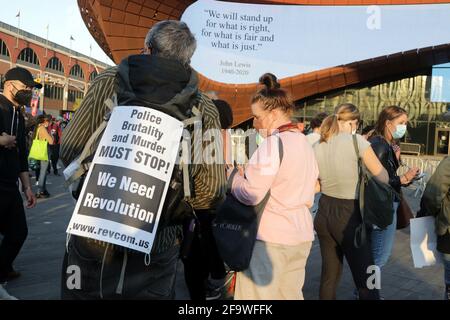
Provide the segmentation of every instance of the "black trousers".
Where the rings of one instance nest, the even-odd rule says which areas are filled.
[[[18,189],[17,188],[10,191],[0,190],[0,232],[3,236],[3,239],[0,245],[0,283],[5,281],[7,274],[13,270],[12,264],[20,251],[27,237],[28,231],[25,213],[23,204],[23,200]]]
[[[60,145],[58,144],[54,145],[49,145],[49,152],[51,164],[54,173],[56,174],[58,173],[57,164],[59,159],[60,153]],[[48,168],[48,172],[50,172],[50,165]]]
[[[66,300],[98,300],[102,299],[117,300],[171,300],[175,298],[175,289],[178,259],[179,255],[179,245],[176,245],[161,253],[151,255],[150,266],[145,265],[145,254],[130,249],[126,250],[121,247],[103,244],[82,237],[72,236],[62,264],[61,285],[61,299]],[[77,279],[76,269],[78,269],[80,278],[76,287]]]
[[[362,220],[360,215],[358,201],[356,200],[344,200],[322,195],[319,204],[318,212],[314,222],[314,226],[318,236],[319,240],[322,258],[322,267],[320,287],[320,299],[336,299],[336,291],[342,273],[343,263],[343,258],[345,257],[350,267],[355,285],[359,292],[360,299],[379,299],[379,290],[375,289],[369,289],[367,285],[369,278],[373,273],[368,272],[368,267],[374,265],[371,248],[370,240],[370,236],[367,237],[367,241],[359,249],[354,246],[355,229],[360,225]]]
[[[187,223],[184,227],[185,240],[189,241],[189,237],[191,236],[189,248],[182,260],[184,264],[184,271],[185,279],[190,295],[191,299],[197,301],[206,299],[206,294],[205,285],[210,274],[213,279],[221,279],[225,277],[226,273],[223,261],[219,255],[211,227],[215,214],[209,210],[196,210],[197,219],[196,224],[193,234],[188,230],[191,223]]]

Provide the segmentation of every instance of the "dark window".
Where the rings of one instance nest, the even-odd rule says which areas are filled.
[[[4,41],[0,39],[0,54],[1,56],[10,57],[10,54],[8,49]]]
[[[26,62],[26,63],[39,66],[40,64],[39,60],[35,52],[30,48],[24,48],[19,55],[18,60],[19,61]]]
[[[3,74],[0,74],[0,89],[3,90],[4,86],[5,78]]]
[[[68,95],[68,101],[70,102],[74,102],[78,99],[83,99],[84,95],[83,92],[70,89],[69,88]]]
[[[77,64],[75,65],[74,65],[70,71],[70,75],[76,78],[83,79],[84,79],[84,75],[83,71],[79,65]]]
[[[58,100],[63,100],[63,94],[64,90],[63,87],[62,87],[51,85],[46,84],[44,87],[44,95],[46,98]]]
[[[89,81],[93,81],[98,75],[97,71],[93,71],[90,75],[89,77]]]
[[[60,60],[56,57],[52,57],[48,62],[46,68],[48,70],[53,70],[62,73],[64,73],[64,69],[62,64]]]

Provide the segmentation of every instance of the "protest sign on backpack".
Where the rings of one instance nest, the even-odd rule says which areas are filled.
[[[153,243],[175,164],[178,155],[184,124],[180,121],[162,112],[144,107],[126,106],[121,106],[114,109],[97,149],[67,230],[69,234],[81,236],[111,243],[146,253],[150,253]]]

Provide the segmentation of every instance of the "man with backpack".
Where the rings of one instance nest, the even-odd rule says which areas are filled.
[[[102,123],[109,109],[105,101],[116,96],[118,105],[129,106],[142,106],[156,109],[182,121],[190,118],[195,113],[200,113],[201,123],[201,131],[193,130],[193,126],[187,127],[194,142],[202,138],[204,132],[210,130],[220,131],[219,114],[212,101],[198,90],[198,82],[196,72],[188,65],[196,47],[196,40],[185,23],[177,21],[161,21],[153,26],[146,36],[144,54],[131,56],[123,60],[119,66],[107,69],[94,80],[77,112],[62,136],[61,159],[66,166],[79,156],[90,138]],[[222,164],[206,164],[202,162],[189,165],[188,172],[183,167],[183,175],[191,178],[190,198],[182,197],[180,201],[173,201],[173,193],[168,190],[149,261],[145,254],[114,245],[72,235],[68,242],[62,270],[62,299],[174,299],[175,282],[182,232],[182,222],[184,215],[187,219],[196,210],[207,209],[215,206],[221,199],[224,191],[225,177]],[[78,285],[71,277],[74,266],[79,267],[81,279]],[[196,154],[208,145],[201,140],[200,149],[193,147],[192,154]],[[95,153],[96,144],[94,142],[91,154]]]

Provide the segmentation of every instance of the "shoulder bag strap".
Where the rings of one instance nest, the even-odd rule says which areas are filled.
[[[358,182],[359,198],[358,200],[361,217],[363,222],[355,229],[355,233],[354,244],[356,248],[360,248],[366,241],[366,227],[364,221],[364,191],[365,187],[364,182],[364,174],[362,166],[363,165],[359,154],[359,150],[357,138],[356,134],[352,135],[354,147],[358,161]]]
[[[36,130],[36,134],[34,138],[34,140],[40,140],[39,137],[39,131],[41,128],[42,127],[38,125],[37,129]]]

